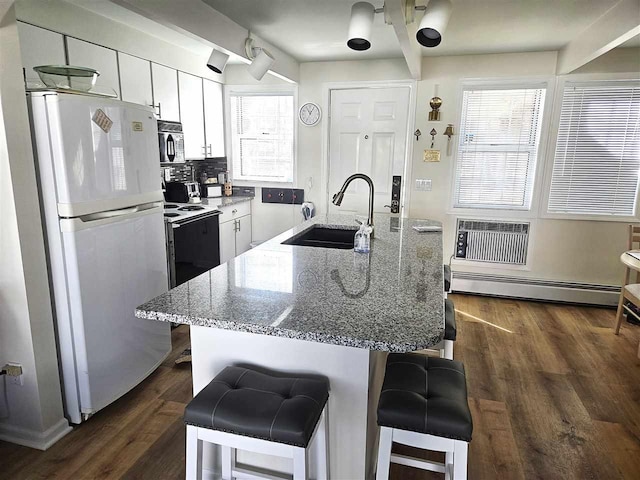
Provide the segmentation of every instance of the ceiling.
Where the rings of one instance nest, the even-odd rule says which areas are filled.
[[[453,12],[441,44],[435,48],[421,48],[423,56],[454,55],[558,50],[586,29],[619,0],[452,0]],[[351,5],[357,0],[200,0],[301,62],[390,58],[402,58],[402,54],[393,27],[384,23],[384,14],[375,15],[372,33],[372,48],[363,52],[351,51],[346,44]],[[137,29],[203,56],[210,54],[211,45],[162,25],[109,1],[81,0],[66,0],[91,11]],[[621,47],[640,47],[640,35],[624,43]],[[384,0],[369,0],[377,7],[382,6]],[[229,63],[242,63],[240,59],[232,55]],[[420,20],[422,13],[416,11],[416,22]],[[418,5],[425,4],[427,0],[415,0]]]
[[[583,31],[615,4],[619,0],[452,0],[453,12],[441,44],[435,48],[422,48],[422,55],[453,55],[558,50]],[[364,52],[352,51],[345,45],[351,6],[357,0],[202,0],[207,4],[292,56],[300,62],[402,57],[401,51],[392,26],[385,25],[383,15],[376,14],[372,33],[372,48]],[[381,7],[384,0],[369,0],[377,7]],[[416,20],[420,20],[422,14],[416,11]],[[417,0],[417,4],[426,4],[425,0]]]

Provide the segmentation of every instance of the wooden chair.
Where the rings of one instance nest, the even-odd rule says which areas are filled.
[[[629,284],[631,272],[632,269],[625,265],[625,269],[616,318],[615,334],[618,335],[623,318],[623,314],[626,309],[628,315],[633,314],[628,307],[625,306],[625,299],[640,308],[640,283]],[[640,225],[629,224],[629,232],[627,250],[633,250],[635,245],[640,243]],[[636,272],[636,282],[638,282],[638,272]]]

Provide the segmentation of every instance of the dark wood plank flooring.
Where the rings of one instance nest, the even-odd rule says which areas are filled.
[[[457,309],[458,329],[455,357],[465,363],[475,433],[469,452],[469,479],[640,479],[640,361],[637,357],[640,328],[624,323],[619,337],[613,334],[615,311],[607,309],[549,304],[452,294]],[[0,479],[184,479],[185,431],[181,418],[184,407],[191,397],[190,364],[174,365],[174,361],[189,341],[187,327],[179,327],[173,331],[174,351],[158,370],[134,390],[80,426],[45,453],[0,441]],[[443,477],[393,464],[391,477],[395,480],[425,480]],[[398,447],[400,451],[422,454],[407,448]]]

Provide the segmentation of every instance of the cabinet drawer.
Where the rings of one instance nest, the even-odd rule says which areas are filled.
[[[246,201],[241,203],[224,207],[218,208],[222,213],[219,218],[219,222],[222,223],[236,219],[241,217],[247,215],[251,214],[251,210],[250,201]]]

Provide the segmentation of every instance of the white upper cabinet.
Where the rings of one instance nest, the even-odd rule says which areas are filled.
[[[161,120],[180,121],[180,110],[178,98],[178,82],[177,71],[168,67],[152,63],[152,71],[153,93],[156,113]]]
[[[205,141],[204,122],[203,89],[202,78],[187,74],[183,72],[178,72],[180,108],[184,136],[185,156],[186,159],[201,159],[210,154],[207,150],[205,153]]]
[[[120,79],[122,94],[122,100],[143,105],[151,106],[153,103],[151,73],[151,65],[149,61],[123,53],[119,52],[118,57],[120,72]]]
[[[20,22],[17,22],[22,61],[25,74],[27,80],[40,80],[37,74],[33,69],[34,66],[45,65],[65,65],[66,63],[63,35],[44,29]]]
[[[73,38],[67,36],[67,45],[69,65],[87,67],[97,70],[100,74],[96,82],[97,91],[101,92],[105,89],[113,90],[120,98],[120,95],[117,54],[115,50],[110,49]]]
[[[221,157],[225,155],[224,131],[223,116],[223,96],[222,85],[216,82],[207,79],[203,79],[204,109],[205,135],[205,140],[207,151],[207,156],[212,157]]]

